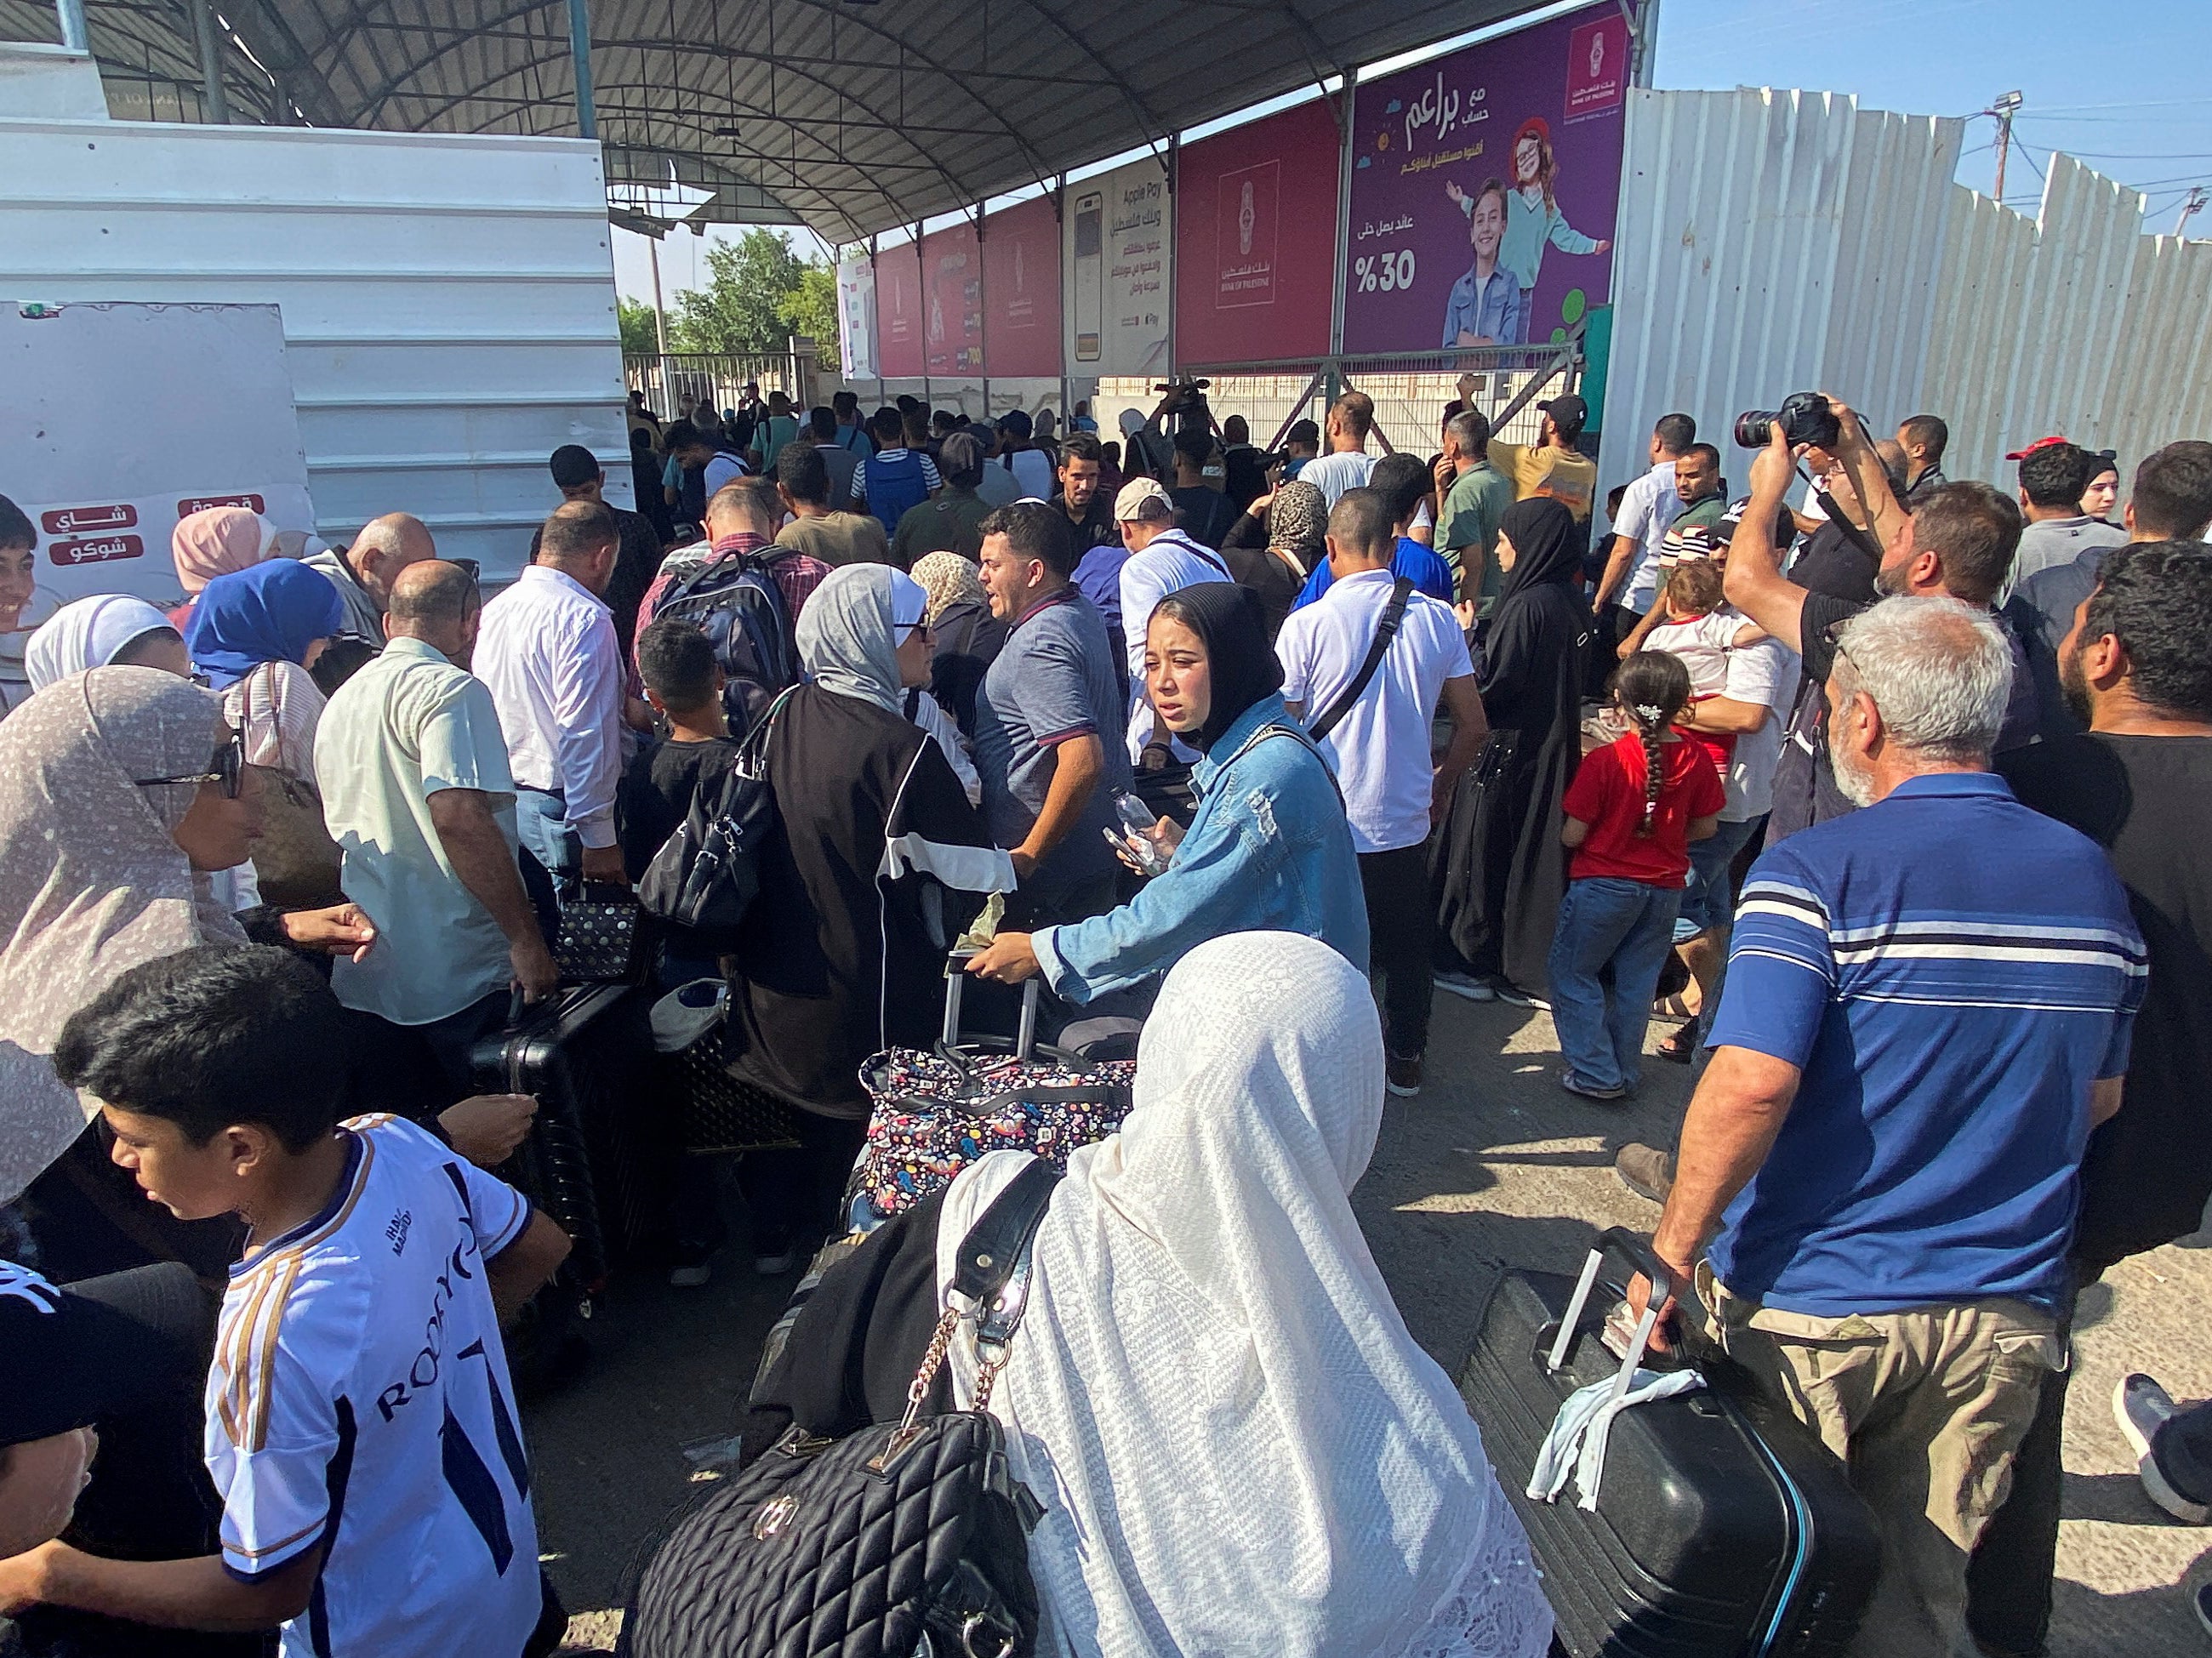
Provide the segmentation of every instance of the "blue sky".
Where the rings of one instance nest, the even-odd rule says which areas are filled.
[[[2212,184],[2212,6],[2204,0],[2138,0],[2107,7],[2036,0],[1661,0],[1655,80],[1661,88],[1724,88],[1747,83],[1853,92],[1865,106],[1923,114],[1966,115],[2008,89],[2024,93],[2007,184],[2008,201],[2032,214],[2049,150],[2060,148],[2122,182],[2147,188],[2148,228],[2170,231],[2190,181]],[[1985,192],[1992,185],[1994,120],[1971,122],[1958,177]],[[2212,236],[2212,209],[2192,221],[2191,234]]]
[[[2212,185],[2212,0],[2130,0],[2124,5],[2094,9],[2076,0],[1662,0],[1655,81],[1662,88],[1721,88],[1755,84],[1852,92],[1867,106],[1917,114],[1967,115],[2009,89],[2024,94],[2006,188],[2009,203],[2033,215],[2050,150],[2061,148],[2109,176],[2146,190],[2148,228],[2171,231],[2191,182]],[[1958,178],[1986,193],[1993,184],[1995,121],[1969,122]],[[679,234],[663,243],[663,280],[667,293],[696,283],[703,274],[703,243]],[[642,239],[617,232],[617,278],[623,293],[650,297]],[[2191,234],[2212,237],[2212,208],[2191,221]]]

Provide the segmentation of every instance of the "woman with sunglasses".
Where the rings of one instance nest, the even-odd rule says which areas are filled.
[[[928,1045],[939,1023],[945,952],[983,896],[1015,888],[1012,860],[996,847],[939,746],[903,714],[906,690],[929,683],[933,655],[925,590],[908,575],[879,564],[835,569],[807,600],[795,634],[807,682],[779,700],[769,717],[764,764],[779,822],[760,847],[760,890],[739,930],[728,1029],[735,1072],[799,1108],[800,1149],[747,1158],[744,1172],[761,1270],[781,1271],[787,1254],[810,1252],[829,1228],[837,1195],[864,1139],[870,1102],[856,1075],[862,1062],[881,1048]]]
[[[145,666],[105,666],[67,678],[40,692],[0,728],[0,1207],[21,1199],[41,1270],[59,1282],[171,1258],[218,1278],[234,1257],[237,1236],[228,1224],[180,1224],[141,1198],[128,1175],[114,1168],[80,1100],[55,1078],[49,1057],[63,1023],[121,973],[139,963],[200,944],[246,944],[247,927],[216,898],[210,876],[247,860],[257,830],[252,805],[239,795],[244,751],[214,695],[173,674]],[[350,904],[251,918],[264,941],[326,954],[365,955],[374,932]],[[527,1129],[528,1103],[498,1095],[462,1102],[439,1119],[448,1138],[474,1161],[503,1158]]]

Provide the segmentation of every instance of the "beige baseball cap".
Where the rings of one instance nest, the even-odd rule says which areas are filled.
[[[1129,480],[1121,487],[1115,500],[1115,515],[1117,521],[1133,521],[1163,516],[1172,517],[1173,508],[1168,491],[1156,480],[1147,477]],[[1147,511],[1148,502],[1158,503],[1158,512]]]

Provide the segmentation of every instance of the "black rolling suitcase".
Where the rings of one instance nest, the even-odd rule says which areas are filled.
[[[499,1173],[566,1230],[573,1246],[561,1274],[575,1298],[575,1312],[587,1317],[615,1260],[637,1251],[665,1224],[667,1193],[653,1128],[656,1102],[645,1096],[653,1075],[654,1056],[646,1021],[649,1005],[642,993],[619,983],[565,987],[534,1005],[515,1005],[506,1029],[480,1039],[471,1054],[473,1084],[479,1091],[531,1094],[540,1102],[530,1133]]]
[[[1607,1309],[1620,1298],[1628,1273],[1600,1277],[1607,1256],[1619,1256],[1663,1284],[1643,1241],[1617,1227],[1603,1233],[1577,1278],[1507,1270],[1492,1288],[1460,1388],[1498,1474],[1529,1534],[1555,1616],[1559,1645],[1574,1658],[1758,1658],[1839,1654],[1848,1646],[1875,1582],[1881,1546],[1874,1517],[1848,1483],[1842,1464],[1785,1410],[1757,1399],[1743,1374],[1718,1355],[1698,1355],[1705,1388],[1624,1410],[1611,1426],[1597,1510],[1577,1507],[1572,1485],[1552,1504],[1524,1496],[1539,1451],[1560,1405],[1574,1390],[1623,1371],[1600,1339]],[[1630,1372],[1643,1360],[1651,1321],[1646,1314],[1625,1363]]]

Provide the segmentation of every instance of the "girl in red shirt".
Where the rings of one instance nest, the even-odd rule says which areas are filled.
[[[1679,657],[1644,650],[1626,658],[1614,678],[1614,697],[1629,732],[1584,758],[1565,796],[1562,842],[1571,850],[1569,890],[1560,909],[1549,957],[1550,991],[1555,1026],[1566,1063],[1560,1083],[1567,1091],[1599,1101],[1624,1099],[1637,1085],[1650,1008],[1688,871],[1687,843],[1714,835],[1725,788],[1708,750],[1677,734],[1672,723],[1691,699],[1690,674]],[[1610,989],[1600,976],[1611,965]]]

